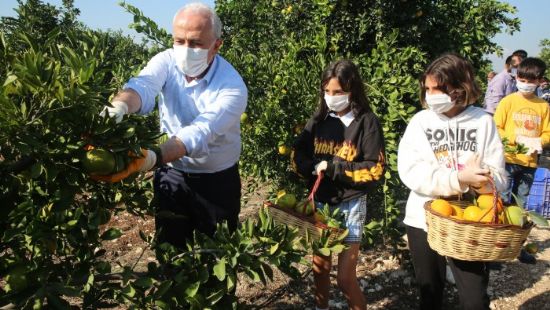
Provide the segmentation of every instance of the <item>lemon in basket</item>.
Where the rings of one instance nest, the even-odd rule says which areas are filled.
[[[464,210],[459,206],[451,204],[452,210],[453,208],[451,217],[458,219],[463,219],[463,216]]]
[[[481,218],[483,215],[483,211],[478,207],[474,205],[470,205],[464,210],[463,215],[463,219],[467,221],[469,221],[478,222]]]
[[[436,199],[432,201],[431,205],[431,209],[435,212],[446,217],[448,217],[452,215],[453,211],[453,209],[449,202],[445,200],[441,199]]]

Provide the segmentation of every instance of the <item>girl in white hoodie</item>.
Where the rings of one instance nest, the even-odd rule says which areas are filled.
[[[485,263],[464,261],[443,257],[429,247],[427,240],[427,230],[424,209],[425,202],[437,198],[453,199],[471,190],[481,193],[491,192],[489,178],[493,178],[498,190],[506,189],[504,153],[502,144],[492,118],[481,109],[471,105],[479,98],[480,90],[475,81],[472,66],[466,59],[454,54],[446,54],[433,61],[427,68],[420,81],[421,103],[429,108],[417,113],[411,120],[400,143],[398,153],[398,170],[401,180],[411,191],[407,202],[405,219],[408,241],[417,283],[420,289],[420,309],[441,309],[447,262],[451,268],[458,290],[461,308],[470,310],[481,309],[489,309],[489,298],[486,291],[489,273]]]

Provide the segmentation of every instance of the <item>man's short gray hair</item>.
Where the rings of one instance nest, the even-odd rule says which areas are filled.
[[[173,25],[175,22],[177,17],[181,12],[189,10],[202,13],[209,17],[212,24],[212,30],[214,35],[216,39],[220,39],[222,34],[222,25],[221,21],[213,8],[201,2],[193,2],[184,6],[178,10],[174,16],[173,21]]]

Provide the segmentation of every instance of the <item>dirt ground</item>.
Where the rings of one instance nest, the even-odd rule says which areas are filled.
[[[550,229],[534,227],[527,241],[536,243],[539,247],[536,265],[523,264],[516,260],[503,264],[502,269],[497,271],[492,270],[490,275],[489,294],[491,298],[491,309],[505,310],[512,309],[548,309],[550,302]],[[361,252],[357,272],[361,287],[367,299],[368,309],[397,309],[401,310],[416,309],[418,305],[418,300],[412,267],[406,249],[393,253],[388,249],[381,248]],[[237,294],[240,301],[254,309],[315,309],[312,296],[313,278],[309,267],[302,266],[303,279],[292,281],[282,274],[276,272],[274,281],[265,287],[260,283],[252,283],[246,279],[240,279]],[[132,264],[137,262],[137,268],[144,268],[148,262],[156,260],[153,253],[147,249],[139,236],[139,229],[148,234],[154,232],[154,224],[151,218],[141,219],[125,212],[114,217],[109,226],[116,226],[125,233],[122,237],[107,244],[108,258],[114,262],[118,261],[123,264]],[[247,202],[241,213],[242,219],[255,215],[264,198],[262,193],[246,197]],[[333,269],[330,309],[347,309],[346,301],[336,286],[335,269]],[[447,284],[445,295],[445,309],[457,309],[458,301],[456,288],[451,284]]]

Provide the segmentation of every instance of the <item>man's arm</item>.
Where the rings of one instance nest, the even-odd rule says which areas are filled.
[[[138,93],[134,90],[130,88],[128,88],[121,91],[114,97],[113,102],[118,101],[120,101],[125,102],[128,108],[128,113],[134,113],[138,112],[141,108],[141,98]]]

